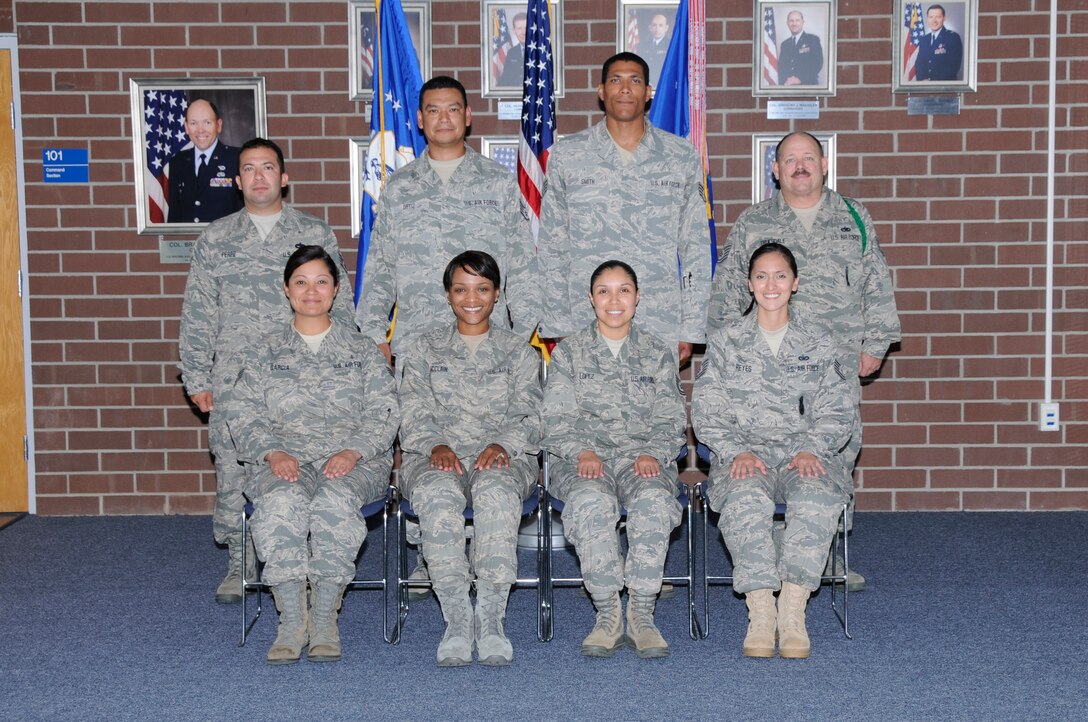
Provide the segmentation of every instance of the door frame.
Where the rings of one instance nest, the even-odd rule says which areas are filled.
[[[25,178],[22,125],[21,94],[19,79],[18,38],[15,33],[0,33],[0,50],[10,50],[11,59],[13,110],[15,121],[15,158],[16,162],[21,282],[22,287],[23,355],[24,366],[23,373],[25,400],[25,420],[26,430],[28,513],[36,514],[35,434],[33,412],[33,395],[31,365],[31,329],[28,270],[29,266],[26,215]]]

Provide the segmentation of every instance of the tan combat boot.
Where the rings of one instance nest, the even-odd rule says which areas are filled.
[[[582,656],[601,657],[610,657],[624,642],[624,634],[623,620],[618,592],[598,594],[592,594],[591,598],[597,611],[595,624],[591,632],[583,641],[581,645],[581,652]]]
[[[760,589],[746,593],[746,603],[749,614],[749,623],[746,635],[743,642],[743,656],[765,658],[773,657],[775,653],[775,637],[777,618],[777,612],[772,589]]]
[[[474,631],[473,612],[469,597],[469,582],[460,580],[452,581],[434,582],[433,590],[439,601],[446,624],[446,629],[437,651],[436,658],[439,667],[471,665],[474,640]]]
[[[629,591],[629,596],[626,616],[627,622],[627,632],[626,636],[628,644],[634,648],[638,657],[645,659],[667,657],[669,653],[668,645],[654,623],[653,614],[657,598],[656,594],[649,595]]]
[[[313,662],[332,662],[341,660],[341,646],[337,621],[343,595],[346,585],[325,581],[313,582],[312,601],[309,618],[309,645],[307,660]]]
[[[779,655],[784,658],[809,658],[811,649],[806,627],[806,608],[810,591],[798,585],[784,581],[779,595],[777,628],[778,632]]]
[[[243,590],[242,567],[242,537],[240,532],[232,535],[227,542],[229,559],[227,574],[217,588],[215,595],[216,602],[220,604],[236,604],[241,603]],[[251,535],[247,535],[246,541],[245,580],[252,581],[256,579],[256,567],[257,559],[253,544]]]
[[[308,621],[308,611],[306,605],[306,581],[293,581],[273,586],[272,591],[280,615],[276,638],[266,655],[267,662],[272,665],[291,664],[299,660],[308,643],[307,625]]]
[[[510,584],[496,584],[478,579],[476,584],[477,590],[475,613],[475,636],[478,660],[481,664],[493,666],[503,666],[511,664],[513,660],[512,644],[504,633],[504,621]]]

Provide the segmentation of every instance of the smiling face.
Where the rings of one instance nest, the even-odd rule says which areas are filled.
[[[197,100],[187,107],[185,124],[186,131],[198,152],[207,150],[214,144],[222,129],[222,120],[218,118],[210,103],[204,100]]]
[[[802,14],[797,11],[791,11],[787,17],[787,24],[790,31],[791,35],[796,35],[802,31],[804,24],[804,19]]]
[[[291,275],[284,287],[285,293],[297,318],[316,319],[327,318],[337,293],[338,287],[328,266],[324,260],[316,259],[299,266]]]
[[[654,40],[660,40],[664,38],[668,28],[668,22],[664,15],[658,14],[653,17],[650,23],[649,28],[652,36]]]
[[[635,281],[623,268],[607,268],[594,280],[590,293],[590,299],[594,309],[600,331],[605,337],[616,340],[625,338],[628,334],[640,297]]]
[[[780,252],[769,252],[757,258],[752,264],[749,274],[748,286],[761,313],[774,313],[786,308],[792,295],[797,291],[799,280],[793,271],[787,258]]]
[[[606,78],[606,82],[598,86],[598,95],[604,106],[605,113],[608,118],[616,121],[627,122],[639,119],[643,116],[650,93],[641,65],[632,61],[617,61],[609,68]]]
[[[777,157],[772,166],[772,172],[779,183],[784,199],[788,204],[803,207],[808,207],[819,198],[828,166],[827,158],[823,157],[820,145],[807,134],[797,133],[787,138],[780,146]]]
[[[426,91],[422,99],[421,110],[417,111],[417,120],[431,150],[455,150],[462,151],[467,128],[471,123],[471,110],[466,107],[460,92],[453,88],[439,88]]]
[[[500,291],[490,279],[472,274],[462,267],[457,267],[453,271],[447,297],[449,303],[457,320],[458,333],[468,336],[481,335],[490,329],[490,317],[500,295]]]
[[[945,19],[945,14],[942,8],[931,8],[927,13],[927,24],[931,32],[937,32],[943,27]]]

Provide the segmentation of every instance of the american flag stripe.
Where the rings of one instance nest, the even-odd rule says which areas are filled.
[[[185,128],[185,114],[188,103],[186,92],[182,90],[153,89],[145,92],[143,100],[146,163],[144,180],[147,194],[148,217],[151,223],[165,223],[169,213],[169,161],[178,152],[191,144]]]
[[[920,2],[906,4],[904,23],[908,31],[903,50],[903,75],[908,81],[916,79],[916,58],[918,51],[918,45],[925,32],[921,12]]]
[[[542,192],[547,166],[548,152],[555,139],[555,105],[550,10],[546,0],[528,0],[525,54],[526,52],[526,71],[523,92],[523,112],[518,154],[518,183],[524,197],[531,210],[530,219],[535,241],[539,231],[539,218]]]
[[[767,7],[764,14],[762,58],[762,74],[766,85],[778,85],[778,66],[777,43],[774,11],[772,7]]]

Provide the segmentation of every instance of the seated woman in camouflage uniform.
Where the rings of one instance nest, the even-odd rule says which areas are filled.
[[[456,322],[418,337],[397,360],[404,364],[399,396],[402,414],[400,486],[418,516],[430,576],[447,625],[437,651],[438,666],[461,666],[471,663],[474,644],[480,664],[510,665],[514,654],[503,627],[509,591],[517,576],[516,545],[522,503],[532,490],[538,474],[540,381],[539,356],[523,337],[489,322],[502,288],[498,264],[492,256],[482,251],[466,251],[451,259],[441,279]],[[473,508],[474,533],[472,566],[465,555],[465,506]],[[473,577],[476,584],[475,614],[468,595]]]
[[[281,615],[277,636],[266,657],[270,664],[296,663],[307,646],[309,661],[336,661],[342,655],[336,619],[344,589],[355,576],[355,559],[368,531],[359,507],[383,496],[390,479],[392,444],[399,422],[394,380],[378,348],[354,328],[330,321],[329,312],[339,288],[338,268],[321,246],[302,246],[289,257],[284,272],[284,291],[294,311],[293,321],[254,350],[238,382],[226,415],[240,457],[248,466],[246,494],[253,502],[252,530],[257,554],[265,562],[263,580],[270,585]],[[307,581],[312,591],[312,607],[307,609]]]
[[[749,311],[735,323],[711,334],[703,366],[695,383],[692,416],[695,434],[714,454],[707,491],[711,507],[720,512],[719,527],[734,563],[733,588],[745,595],[750,618],[742,654],[755,657],[774,657],[776,632],[780,657],[805,658],[811,653],[804,615],[809,595],[818,588],[842,504],[848,497],[852,481],[839,452],[850,440],[857,385],[850,351],[835,344],[830,330],[790,310],[789,300],[799,287],[796,262],[790,249],[773,241],[758,248],[750,257],[748,279],[756,313]],[[786,502],[786,526],[779,553],[771,534],[775,502]]]
[[[652,621],[656,598],[660,590],[670,534],[680,521],[682,511],[677,501],[677,454],[686,441],[686,417],[673,348],[632,323],[639,297],[637,276],[628,264],[615,260],[602,263],[591,275],[589,300],[597,318],[588,327],[562,340],[550,360],[544,407],[545,436],[543,445],[553,456],[550,493],[564,502],[563,523],[567,538],[575,545],[586,587],[597,610],[596,625],[582,643],[581,652],[587,656],[610,656],[625,640],[619,595],[625,586],[629,592],[626,640],[641,658],[667,657],[669,647]],[[628,555],[625,561],[621,555],[618,529],[621,506],[627,510]]]

